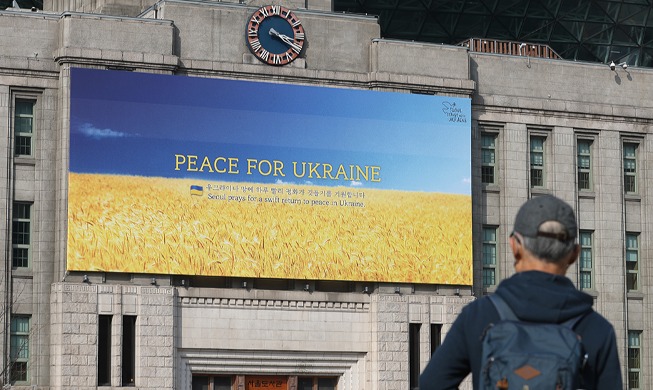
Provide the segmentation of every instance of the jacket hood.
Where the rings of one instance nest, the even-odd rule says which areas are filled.
[[[530,322],[548,322],[559,323],[588,312],[592,310],[593,299],[589,295],[577,290],[571,281],[565,276],[555,275],[538,271],[529,271],[516,274],[501,282],[495,293],[500,295],[512,309],[520,320]]]

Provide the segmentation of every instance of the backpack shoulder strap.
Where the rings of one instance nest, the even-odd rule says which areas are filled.
[[[488,296],[488,297],[495,307],[501,319],[501,320],[518,321],[520,320],[518,318],[513,311],[508,305],[501,297],[496,294],[492,294]]]

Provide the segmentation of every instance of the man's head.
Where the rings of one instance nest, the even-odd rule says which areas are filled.
[[[511,243],[517,263],[526,255],[542,262],[557,266],[563,267],[565,271],[567,267],[575,261],[578,255],[578,246],[575,241],[577,234],[577,224],[573,209],[565,202],[553,196],[546,195],[533,198],[529,200],[520,208],[515,219]],[[522,254],[518,249],[526,249]],[[517,241],[517,247],[513,241]]]

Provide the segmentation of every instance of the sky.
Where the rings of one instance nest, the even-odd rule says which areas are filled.
[[[71,123],[70,172],[187,178],[215,181],[270,183],[276,182],[464,194],[471,194],[471,99],[439,96],[234,80],[137,73],[133,72],[72,68],[71,73]],[[349,165],[379,167],[375,180],[354,180],[349,173]],[[227,158],[235,162],[231,173],[210,172],[206,165],[200,170],[204,158],[212,162],[220,156],[218,168],[227,168]],[[330,164],[334,178],[340,165],[346,170],[334,180],[321,178],[323,164]],[[262,159],[280,168],[266,175],[268,166]],[[188,165],[189,156],[199,156],[196,165]],[[308,166],[318,167],[310,179]],[[293,170],[293,162],[306,170]],[[256,162],[248,169],[248,159]]]

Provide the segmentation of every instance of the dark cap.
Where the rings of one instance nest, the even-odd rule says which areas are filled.
[[[513,231],[519,233],[523,236],[535,238],[539,236],[555,238],[561,241],[566,241],[577,238],[577,224],[574,212],[570,205],[556,197],[548,195],[533,197],[522,205],[516,216],[514,224]],[[565,227],[566,232],[556,233],[543,232],[539,230],[541,225],[548,221],[557,221]]]

